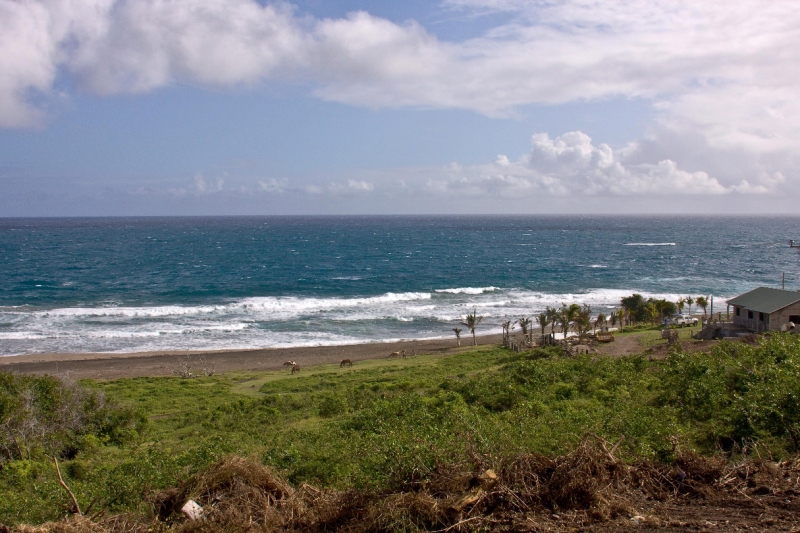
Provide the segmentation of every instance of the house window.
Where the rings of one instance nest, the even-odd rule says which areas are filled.
[[[741,314],[741,308],[736,306],[735,311],[736,316],[740,316]]]
[[[754,318],[754,314],[753,311],[749,311],[748,309],[748,319],[752,319]]]
[[[789,317],[789,321],[794,323],[796,324],[800,324],[800,315],[790,315]]]
[[[765,320],[765,314],[763,313],[759,313],[759,320],[762,322],[766,321]]]

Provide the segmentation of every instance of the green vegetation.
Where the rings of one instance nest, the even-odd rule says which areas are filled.
[[[630,296],[621,299],[621,305],[629,318],[629,322],[643,322],[648,321],[653,323],[661,321],[665,317],[674,314],[678,311],[678,306],[674,303],[661,299],[650,298],[646,300],[639,294],[635,293]],[[684,299],[679,300],[682,307]]]
[[[252,458],[277,470],[292,484],[402,491],[424,482],[439,465],[467,463],[480,456],[482,464],[500,464],[522,453],[560,454],[573,449],[589,431],[616,443],[623,435],[623,456],[671,463],[679,446],[707,454],[740,451],[758,441],[762,452],[781,457],[799,452],[800,440],[800,337],[780,334],[755,345],[722,343],[707,354],[675,351],[664,361],[651,361],[642,356],[614,358],[563,358],[557,348],[536,349],[521,355],[500,348],[480,347],[448,357],[421,356],[413,359],[365,361],[348,370],[332,366],[304,369],[302,376],[279,372],[196,378],[145,378],[83,383],[84,389],[63,385],[52,378],[29,378],[1,374],[0,439],[7,439],[10,420],[21,420],[21,413],[56,413],[45,405],[70,405],[82,412],[82,424],[43,433],[24,446],[25,453],[6,454],[0,472],[0,523],[40,522],[62,516],[68,498],[58,485],[49,456],[60,455],[66,480],[84,507],[95,499],[95,509],[150,512],[150,494],[187,479],[224,456],[235,454]],[[30,391],[38,388],[46,392],[32,398]]]

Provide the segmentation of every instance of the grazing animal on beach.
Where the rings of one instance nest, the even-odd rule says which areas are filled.
[[[393,352],[387,357],[392,358],[400,357],[400,352],[394,351],[396,352]]]
[[[401,356],[402,358],[406,358],[407,357],[406,352],[406,350],[401,350]]]
[[[293,361],[287,361],[283,363],[283,366],[287,366],[292,367],[296,365],[297,364]]]
[[[300,371],[301,367],[295,363],[292,367],[291,372],[291,374],[294,374]]]
[[[353,363],[351,359],[343,359],[340,363],[340,368],[347,366],[352,367],[353,365]]]

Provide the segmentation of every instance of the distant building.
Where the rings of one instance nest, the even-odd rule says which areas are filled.
[[[733,307],[733,324],[756,332],[780,330],[791,321],[800,327],[800,292],[760,287],[729,300],[728,305]]]

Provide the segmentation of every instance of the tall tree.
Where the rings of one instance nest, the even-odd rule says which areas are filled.
[[[544,338],[546,326],[550,324],[550,319],[547,312],[542,312],[537,315],[537,321],[542,331],[542,335]]]
[[[522,331],[523,337],[525,339],[529,337],[529,328],[532,322],[530,317],[525,317],[523,316],[517,320],[518,325],[519,324]]]
[[[690,309],[688,311],[690,315],[692,312],[692,306],[695,302],[695,300],[692,296],[688,296],[684,298],[684,300]]]
[[[681,297],[676,301],[676,305],[679,313],[682,313],[685,305],[685,299]]]
[[[513,328],[513,324],[511,320],[504,320],[501,324],[503,331],[503,343],[506,344],[509,340],[510,336],[510,332]]]
[[[647,319],[646,302],[642,295],[635,293],[630,296],[621,299],[621,307],[624,309],[629,320],[629,324],[633,322],[640,322]]]
[[[564,339],[566,339],[570,328],[581,310],[581,307],[577,304],[574,303],[569,306],[562,304],[562,308],[559,312],[559,318],[564,336]]]
[[[650,322],[654,324],[658,322],[659,317],[661,313],[658,306],[655,301],[651,301],[646,304],[645,308],[647,316]]]
[[[547,306],[545,312],[547,315],[549,324],[551,325],[551,334],[554,334],[557,323],[558,322],[559,312],[556,308],[552,308],[549,306]]]
[[[702,308],[704,313],[704,316],[706,316],[706,312],[708,304],[708,301],[705,296],[698,296],[695,300],[695,302],[698,306]]]
[[[579,340],[582,344],[583,339],[592,327],[591,309],[588,305],[584,305],[579,307],[574,317],[573,321],[579,335]]]
[[[594,322],[594,324],[595,328],[600,329],[603,327],[606,321],[606,315],[603,313],[599,313],[596,318]]]
[[[473,346],[476,346],[477,344],[475,332],[476,327],[479,325],[483,318],[482,316],[477,316],[475,307],[472,314],[467,314],[465,320],[460,323],[466,326],[470,331],[473,337]]]
[[[456,336],[457,340],[458,347],[461,347],[461,341],[460,337],[462,330],[461,328],[455,327],[457,328],[453,328],[453,330]]]

